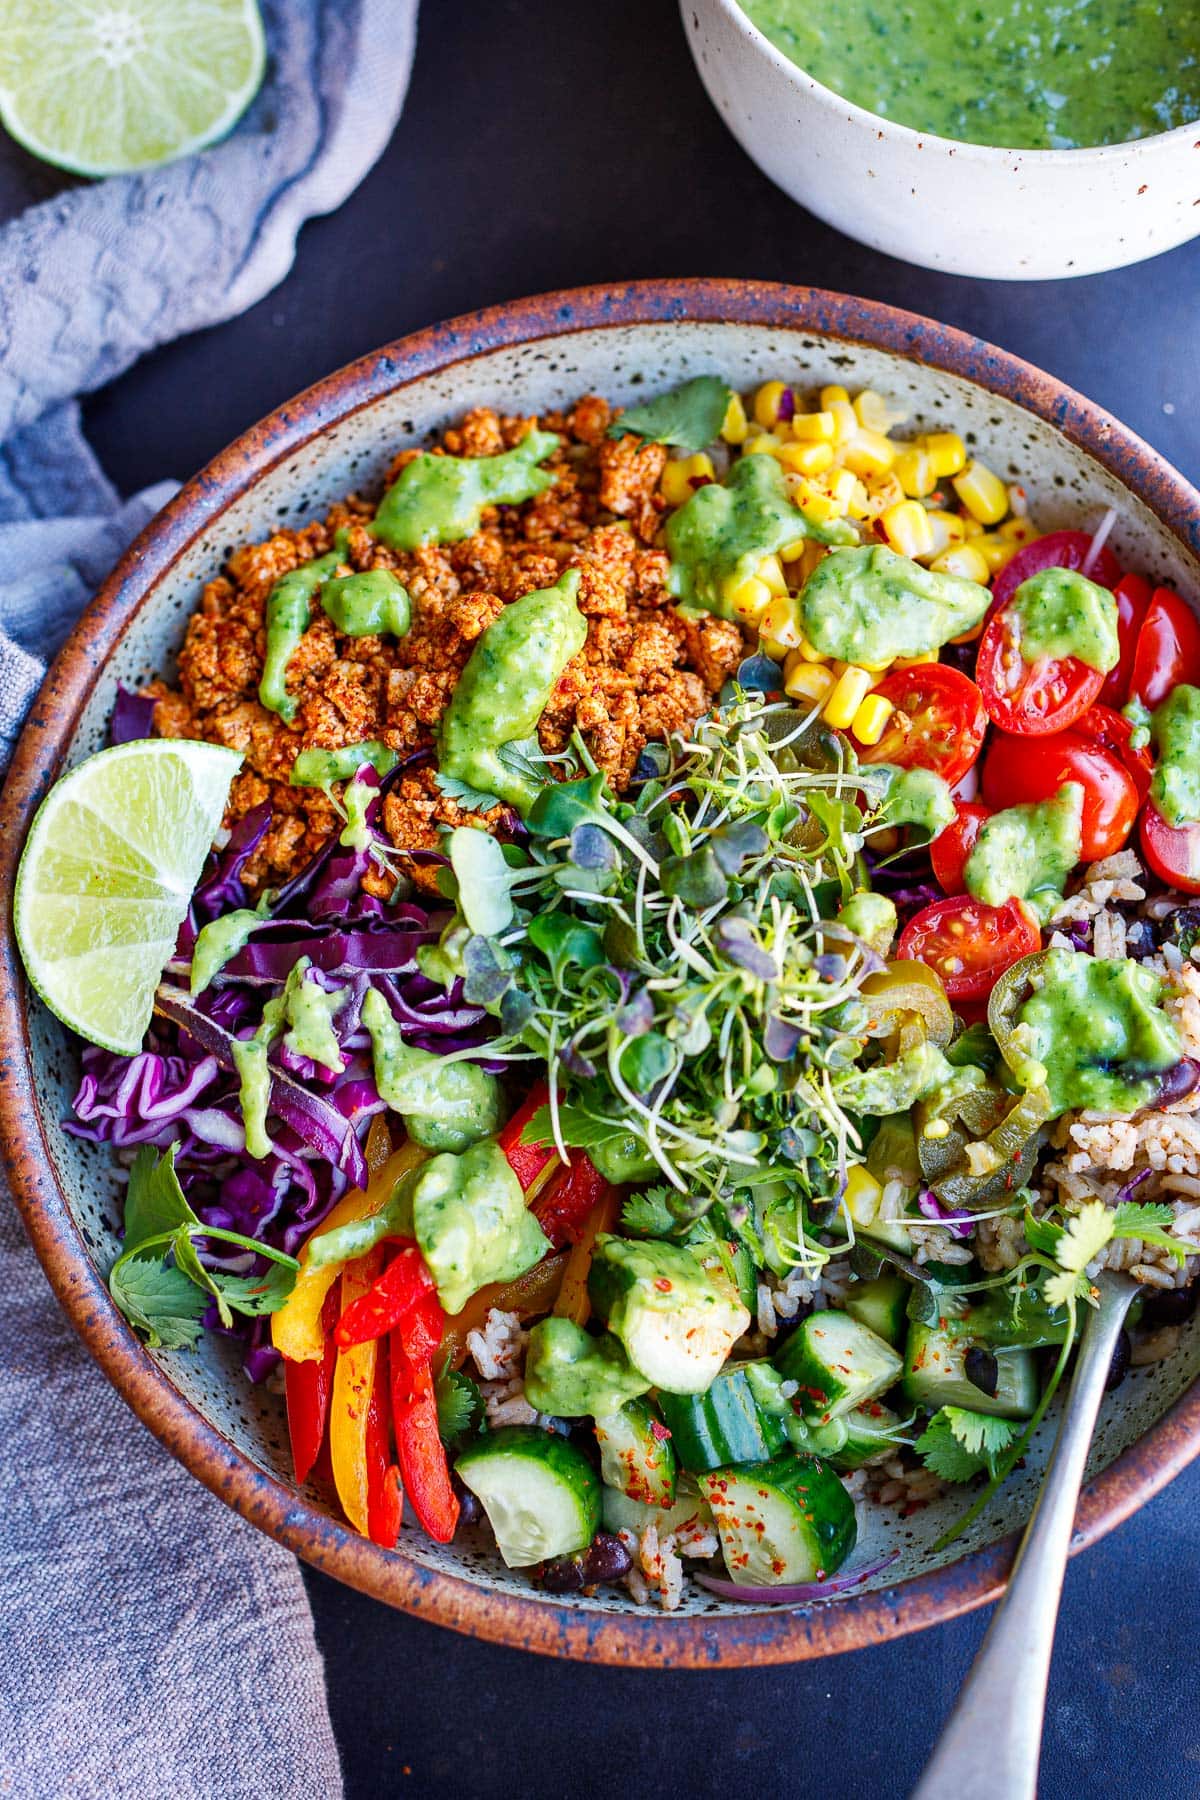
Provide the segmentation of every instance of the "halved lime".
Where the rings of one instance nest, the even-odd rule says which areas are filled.
[[[0,117],[7,132],[35,156],[76,173],[93,176],[139,170],[197,151],[228,132],[260,87],[265,65],[265,41],[257,0],[0,0]]]
[[[93,1043],[127,1055],[137,1052],[151,1019],[154,994],[220,822],[241,755],[223,747],[187,740],[139,740],[92,755],[54,784],[35,817],[19,864],[14,903],[15,936],[31,982],[49,1008],[67,1025]]]

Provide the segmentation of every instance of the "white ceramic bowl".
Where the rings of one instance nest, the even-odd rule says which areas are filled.
[[[857,106],[828,89],[793,63],[756,28],[735,0],[680,0],[685,33],[701,79],[730,130],[763,171],[792,198],[823,220],[871,247],[912,263],[951,273],[998,279],[1051,279],[1099,272],[1143,260],[1200,235],[1200,122],[1131,143],[1065,151],[992,148],[917,132]]]

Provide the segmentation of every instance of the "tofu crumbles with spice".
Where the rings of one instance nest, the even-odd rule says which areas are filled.
[[[634,1600],[678,1607],[688,1578],[735,1603],[823,1601],[891,1561],[866,1550],[914,1508],[964,1492],[949,1542],[1019,1462],[1061,1382],[1103,1269],[1127,1269],[1143,1290],[1110,1381],[1170,1353],[1195,1304],[1200,1220],[1200,625],[1184,598],[1121,567],[1114,513],[1087,529],[1041,531],[1025,500],[953,431],[912,432],[883,395],[768,381],[746,397],[709,374],[618,416],[599,396],[539,419],[474,410],[431,451],[400,448],[382,489],[229,556],[188,624],[175,682],[116,697],[112,745],[56,783],[30,831],[16,893],[17,938],[37,989],[86,1042],[71,1131],[111,1147],[130,1174],[110,1294],[152,1350],[186,1350],[211,1326],[239,1343],[248,1376],[282,1384],[296,1477],[379,1546],[489,1532],[501,1558],[550,1594],[623,1582]]]
[[[753,646],[736,622],[711,616],[680,617],[667,587],[668,556],[658,544],[666,506],[660,487],[668,455],[665,447],[636,436],[608,437],[613,414],[603,398],[587,395],[568,414],[536,420],[476,409],[445,435],[439,450],[467,458],[491,457],[521,444],[537,426],[562,438],[541,465],[554,483],[523,503],[486,507],[477,529],[456,542],[397,548],[370,533],[375,502],[354,497],[333,507],[326,520],[234,551],[225,572],[208,583],[181,650],[177,686],[156,685],[155,731],[165,736],[203,739],[236,749],[245,760],[230,792],[227,826],[258,804],[270,803],[273,821],[245,871],[248,886],[287,880],[326,840],[338,816],[324,789],[290,785],[297,754],[376,742],[402,758],[429,749],[474,644],[507,605],[578,570],[577,609],[587,621],[587,639],[554,684],[536,731],[543,752],[561,751],[578,729],[597,765],[618,791],[627,787],[646,742],[691,729]],[[411,625],[405,636],[348,636],[312,598],[312,621],[289,660],[287,680],[297,708],[289,723],[260,703],[269,594],[282,576],[331,552],[338,533],[345,534],[338,572],[381,570],[397,576],[411,598]],[[383,828],[395,847],[436,852],[441,829],[496,815],[463,805],[438,786],[431,757],[392,787],[383,804]],[[390,484],[421,453],[410,449],[397,454],[386,478]],[[433,872],[416,864],[417,885],[433,886]]]

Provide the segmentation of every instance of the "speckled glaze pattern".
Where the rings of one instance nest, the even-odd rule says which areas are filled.
[[[906,405],[918,428],[959,428],[1001,474],[1024,481],[1037,519],[1049,526],[1093,523],[1110,503],[1120,508],[1114,545],[1131,564],[1200,596],[1200,497],[1148,447],[1062,384],[981,342],[894,309],[817,291],[750,282],[653,282],[551,295],[459,319],[394,344],[327,379],[252,429],[189,484],[134,545],[95,600],[47,678],[18,748],[0,806],[0,869],[7,923],[0,955],[0,1130],[15,1192],[52,1285],[92,1353],[142,1420],[212,1490],[311,1563],[392,1604],[460,1630],[553,1655],[653,1666],[708,1666],[801,1659],[853,1648],[948,1618],[996,1595],[1012,1556],[1012,1533],[1027,1516],[1048,1445],[1045,1431],[1019,1475],[950,1554],[939,1559],[929,1548],[961,1501],[943,1502],[905,1520],[877,1520],[859,1555],[899,1542],[903,1554],[874,1588],[835,1603],[795,1610],[738,1608],[703,1596],[668,1618],[634,1607],[614,1589],[568,1602],[540,1598],[479,1542],[440,1550],[407,1526],[397,1554],[363,1542],[290,1479],[286,1432],[279,1399],[245,1384],[225,1343],[209,1339],[199,1355],[149,1354],[114,1311],[101,1278],[115,1251],[118,1185],[104,1151],[70,1140],[59,1126],[77,1077],[76,1049],[23,984],[8,922],[16,857],[34,808],[60,769],[102,745],[117,682],[134,683],[169,665],[201,586],[236,544],[313,517],[351,487],[371,492],[398,446],[427,439],[475,403],[536,412],[592,388],[624,401],[710,370],[745,388],[776,373],[811,387],[829,380],[876,387]],[[1200,1450],[1200,1398],[1188,1392],[1200,1364],[1200,1330],[1173,1361],[1133,1375],[1103,1415],[1077,1525],[1080,1546],[1119,1522]]]
[[[1053,279],[1114,269],[1166,251],[1200,233],[1200,121],[1135,142],[1065,151],[1004,149],[956,141],[913,130],[845,100],[794,64],[753,25],[736,0],[679,0],[687,41],[705,88],[729,130],[768,177],[809,211],[862,243],[923,267],[990,279]]]

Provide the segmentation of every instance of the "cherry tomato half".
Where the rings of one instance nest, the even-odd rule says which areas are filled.
[[[1135,782],[1114,753],[1070,731],[1047,738],[1022,738],[995,734],[983,764],[982,785],[984,801],[994,809],[1051,799],[1065,782],[1078,781],[1084,788],[1081,858],[1088,863],[1112,855],[1123,847],[1135,823],[1139,801]]]
[[[1143,811],[1140,824],[1141,845],[1146,861],[1158,876],[1175,888],[1190,893],[1200,893],[1200,824],[1190,824],[1175,828],[1170,826],[1154,806],[1148,804]]]
[[[992,815],[987,807],[976,802],[956,802],[956,816],[954,821],[943,829],[930,843],[929,849],[934,875],[946,895],[953,896],[965,892],[964,870],[983,824]]]
[[[980,643],[976,672],[988,717],[1002,730],[1024,736],[1049,735],[1067,728],[1097,700],[1106,677],[1075,657],[1042,657],[1029,664],[1021,655],[1012,608],[1006,604],[992,614]]]
[[[941,978],[948,998],[955,1003],[980,1000],[988,994],[1000,976],[1020,958],[1040,948],[1041,937],[1036,921],[1020,901],[1010,900],[1000,907],[990,907],[969,897],[953,897],[932,903],[914,916],[902,933],[898,949],[900,958],[924,961]]]
[[[1006,603],[1026,579],[1044,569],[1054,567],[1081,571],[1091,551],[1092,535],[1086,532],[1066,530],[1047,534],[1023,546],[997,574],[993,583],[993,613]],[[1122,571],[1113,553],[1103,545],[1088,572],[1089,578],[1100,585],[1112,588],[1120,579]]]
[[[888,763],[904,768],[919,767],[934,771],[953,787],[975,762],[987,728],[987,716],[978,686],[960,671],[941,664],[927,664],[892,673],[874,691],[895,708],[878,744],[858,750],[861,762]]]
[[[1131,777],[1138,792],[1139,803],[1144,801],[1151,785],[1154,763],[1148,745],[1137,748],[1132,745],[1133,725],[1121,713],[1106,705],[1096,704],[1071,727],[1073,734],[1101,747],[1117,757]]]
[[[1179,682],[1196,683],[1200,680],[1200,622],[1184,600],[1169,589],[1159,587],[1154,592],[1140,629],[1133,660],[1129,693],[1151,709],[1161,704]]]
[[[1125,574],[1113,590],[1117,604],[1120,659],[1117,665],[1105,678],[1099,698],[1105,705],[1120,709],[1128,698],[1134,658],[1138,638],[1151,598],[1151,585],[1139,574]]]

